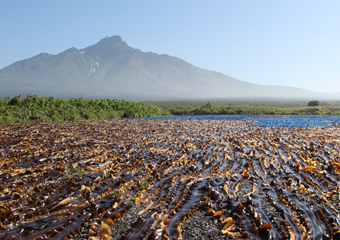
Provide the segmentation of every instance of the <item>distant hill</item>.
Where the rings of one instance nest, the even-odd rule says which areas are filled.
[[[319,93],[292,87],[269,86],[248,83],[217,72],[207,70],[196,67],[178,58],[167,55],[161,55],[150,52],[143,52],[128,46],[119,36],[105,37],[97,43],[84,49],[71,48],[56,55],[42,53],[34,57],[17,62],[0,70],[0,97],[11,96],[28,93],[43,96],[52,96],[64,98],[80,97],[89,98],[114,98],[130,100],[163,100],[190,99],[245,98],[249,99],[253,98],[308,99],[340,99],[340,95]]]

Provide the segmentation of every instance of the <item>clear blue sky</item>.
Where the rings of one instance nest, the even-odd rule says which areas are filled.
[[[39,0],[2,0],[0,4],[0,69],[17,61],[32,57],[42,52],[56,54],[71,47],[84,48],[97,42],[106,36],[119,35],[132,47],[161,54],[168,54],[182,59],[198,67],[221,72],[238,79],[254,83],[273,85],[293,86],[323,92],[340,92],[340,0],[216,0],[212,1],[202,0],[191,1],[129,0],[61,0],[55,1]]]

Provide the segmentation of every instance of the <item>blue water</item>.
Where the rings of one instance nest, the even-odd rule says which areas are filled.
[[[180,116],[164,117],[146,118],[144,119],[163,120],[192,120],[196,119],[223,120],[237,120],[252,121],[256,126],[269,127],[309,127],[313,126],[328,127],[340,126],[340,116],[320,115],[199,115],[197,116]]]

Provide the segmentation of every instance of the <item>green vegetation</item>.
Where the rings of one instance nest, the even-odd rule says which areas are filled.
[[[181,101],[160,101],[136,102],[113,99],[94,99],[74,98],[67,100],[51,97],[40,97],[36,95],[27,95],[24,99],[19,95],[11,99],[8,97],[0,100],[0,123],[26,122],[43,121],[53,121],[99,119],[123,117],[125,112],[129,113],[129,117],[153,117],[171,115],[195,115],[238,114],[259,114],[280,115],[284,114],[303,115],[311,114],[324,115],[340,115],[340,101],[320,101],[316,100],[310,101],[289,101],[285,102],[275,101]]]
[[[121,188],[117,190],[116,190],[114,194],[113,195],[113,199],[119,198],[118,197],[121,195],[122,191],[121,193]]]
[[[76,172],[80,179],[81,178],[83,178],[81,177],[85,174],[84,173],[80,167],[78,166],[77,165]]]
[[[108,178],[111,174],[111,173],[112,172],[108,171],[106,172],[105,173],[104,178]]]
[[[65,180],[66,180],[72,177],[72,172],[70,167],[67,167],[63,176],[61,177]]]
[[[315,100],[316,104],[320,104],[315,106],[310,106],[308,101],[251,101],[199,101],[145,101],[144,103],[160,107],[162,107],[173,115],[212,115],[235,114],[255,114],[278,115],[340,115],[340,101],[322,101],[322,102]]]
[[[211,100],[210,102],[213,106],[218,107],[234,106],[245,107],[272,107],[285,108],[300,107],[306,107],[309,101],[275,101],[267,100],[269,101],[246,100]],[[181,106],[184,107],[200,107],[206,104],[208,100],[202,101],[204,100],[192,101],[142,101],[143,103],[164,108],[169,108]],[[320,106],[340,106],[340,101],[320,101]]]
[[[320,106],[320,101],[316,100],[311,100],[313,101],[308,102],[307,106]]]
[[[138,190],[136,194],[131,197],[131,200],[135,200],[141,193],[143,191],[148,188],[148,187],[150,183],[148,180],[144,180],[138,187]]]
[[[212,115],[235,114],[254,114],[277,115],[340,115],[340,107],[321,106],[311,107],[293,107],[289,108],[269,107],[259,107],[239,106],[217,107],[213,107],[209,108],[205,105],[199,107],[176,107],[166,108],[171,114],[176,115]]]
[[[122,176],[122,172],[114,171],[109,171],[111,170],[107,171],[104,173],[104,178],[107,178],[111,176],[111,175],[114,176]]]
[[[0,100],[0,123],[17,122],[48,121],[80,120],[91,119],[99,119],[123,117],[125,112],[128,112],[130,117],[152,117],[168,115],[167,111],[161,108],[142,103],[113,99],[98,99],[94,100],[92,99],[74,98],[67,100],[51,97],[40,97],[36,95],[27,95],[24,99],[20,95],[14,97],[11,99],[8,97]]]

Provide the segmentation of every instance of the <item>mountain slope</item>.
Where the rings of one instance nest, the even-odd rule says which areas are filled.
[[[155,100],[178,99],[229,98],[276,98],[333,99],[339,97],[334,94],[323,94],[296,88],[260,85],[244,82],[220,73],[198,68],[180,59],[166,55],[161,55],[149,52],[145,53],[129,46],[118,36],[103,38],[98,43],[83,49],[71,48],[61,53],[54,55],[43,53],[29,59],[17,62],[0,70],[0,97],[10,96],[28,93],[44,96],[52,96],[66,98],[78,97],[91,98],[123,98],[129,100]]]

